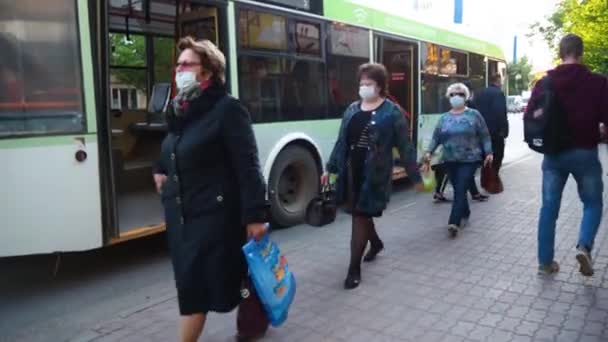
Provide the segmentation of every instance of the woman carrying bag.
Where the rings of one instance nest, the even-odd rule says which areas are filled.
[[[180,342],[196,342],[202,333],[207,313],[211,311],[223,313],[232,311],[241,301],[241,290],[247,275],[247,267],[242,248],[249,236],[258,239],[264,235],[267,216],[266,189],[260,170],[257,148],[249,114],[239,101],[229,95],[225,87],[225,57],[217,47],[207,40],[196,41],[189,37],[180,40],[177,47],[179,51],[175,79],[178,92],[170,104],[167,119],[169,131],[162,145],[160,159],[154,171],[154,180],[165,210],[169,246],[176,284],[180,316]]]
[[[474,175],[481,162],[487,165],[491,164],[493,159],[491,140],[485,121],[479,112],[466,106],[466,101],[470,96],[468,88],[463,83],[456,83],[449,86],[446,93],[452,108],[441,116],[435,128],[432,139],[425,156],[426,168],[430,167],[431,156],[440,144],[443,148],[442,157],[447,169],[449,179],[454,189],[454,198],[448,226],[448,232],[453,238],[457,235],[460,229],[465,226],[471,214],[467,197],[467,192],[474,181]]]
[[[375,228],[373,218],[381,216],[390,198],[393,166],[393,148],[397,147],[409,177],[416,185],[417,189],[422,190],[421,178],[415,158],[415,150],[409,139],[408,124],[399,107],[387,98],[388,86],[386,69],[382,64],[368,63],[360,66],[358,72],[360,100],[350,105],[344,114],[338,137],[327,166],[327,172],[322,176],[321,183],[327,186],[330,174],[337,174],[336,193],[336,202],[339,206],[349,202],[351,207],[352,221],[351,254],[347,277],[344,283],[345,289],[353,289],[359,286],[361,279],[361,261],[367,245],[370,241],[370,248],[363,261],[373,261],[384,246]]]

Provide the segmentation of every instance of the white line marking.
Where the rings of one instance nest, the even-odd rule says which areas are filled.
[[[416,204],[416,202],[412,202],[399,207],[388,211],[388,214],[391,214],[401,210],[406,209]]]
[[[521,158],[514,161],[510,162],[501,168],[501,170],[507,169],[511,167],[526,161],[534,157],[533,153],[529,155]]]

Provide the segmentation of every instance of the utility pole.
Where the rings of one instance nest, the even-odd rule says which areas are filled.
[[[463,20],[463,1],[465,0],[455,0],[454,5],[454,23],[457,24],[462,24]]]
[[[516,64],[517,62],[517,35],[514,36],[513,45],[513,64]]]

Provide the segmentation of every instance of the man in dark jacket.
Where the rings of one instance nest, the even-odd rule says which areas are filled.
[[[586,276],[592,276],[593,270],[590,255],[602,216],[603,200],[602,168],[598,156],[598,145],[600,141],[599,124],[608,122],[608,80],[601,75],[590,72],[587,67],[581,64],[583,52],[583,42],[581,38],[569,33],[560,42],[559,51],[562,64],[548,72],[555,97],[567,115],[567,124],[572,137],[571,147],[557,154],[545,154],[542,166],[543,176],[542,199],[542,207],[539,220],[538,243],[539,270],[545,273],[551,273],[559,271],[559,266],[554,260],[554,245],[556,222],[559,213],[562,193],[568,177],[572,174],[578,186],[578,192],[584,207],[583,217],[578,240],[576,258],[580,265],[580,272]],[[534,112],[544,100],[542,80],[536,84],[529,102],[527,116]]]
[[[474,106],[483,116],[490,133],[492,142],[492,148],[494,152],[494,160],[492,165],[497,175],[504,159],[505,139],[508,135],[509,131],[509,125],[507,115],[506,97],[502,90],[502,77],[498,74],[490,76],[490,85],[486,88],[480,91],[474,98]]]

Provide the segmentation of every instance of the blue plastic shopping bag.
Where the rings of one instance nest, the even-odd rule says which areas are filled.
[[[259,241],[252,240],[243,246],[243,250],[248,263],[250,276],[261,302],[264,307],[271,325],[276,327],[284,323],[287,318],[289,308],[295,296],[296,288],[295,278],[288,268],[286,259],[280,252],[278,245],[269,239],[267,235]]]

